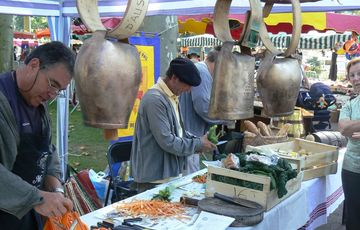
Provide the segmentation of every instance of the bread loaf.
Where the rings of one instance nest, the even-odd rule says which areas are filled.
[[[248,120],[245,120],[244,123],[246,130],[255,134],[258,135],[260,134],[258,129],[256,125],[252,122]]]
[[[257,126],[260,130],[261,135],[266,136],[271,136],[271,132],[269,132],[269,130],[266,124],[261,121],[258,121],[257,124]]]

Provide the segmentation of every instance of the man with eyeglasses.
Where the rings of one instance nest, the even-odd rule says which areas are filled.
[[[25,59],[24,66],[19,67],[16,71],[0,74],[0,183],[0,223],[2,229],[19,229],[23,230],[42,229],[41,215],[47,217],[60,216],[73,208],[72,201],[64,197],[61,181],[61,171],[57,152],[51,142],[51,135],[49,115],[45,104],[48,100],[53,99],[58,95],[60,90],[66,89],[72,77],[75,60],[75,56],[72,51],[60,42],[50,42],[35,49]]]

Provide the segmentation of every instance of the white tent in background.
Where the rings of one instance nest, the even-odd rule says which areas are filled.
[[[52,40],[59,40],[68,45],[70,44],[70,27],[71,17],[78,17],[75,0],[0,0],[0,14],[28,15],[35,16],[48,16]],[[187,15],[212,14],[215,6],[216,0],[150,0],[149,8],[146,15]],[[64,172],[66,170],[68,147],[68,100],[69,94],[67,89],[64,98],[58,98],[57,121],[57,145]],[[316,2],[301,3],[302,11],[309,12],[349,10],[360,9],[360,5],[358,0],[343,0],[339,1],[331,0],[324,0]],[[123,16],[128,0],[98,0],[100,16],[104,17]],[[233,1],[231,6],[230,13],[235,14],[245,13],[249,8],[249,1],[245,0]],[[275,4],[273,8],[272,12],[292,12],[292,7],[288,4]]]

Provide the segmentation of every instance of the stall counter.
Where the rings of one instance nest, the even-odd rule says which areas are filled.
[[[267,229],[278,230],[314,229],[319,226],[327,223],[327,217],[341,204],[344,199],[341,180],[341,173],[342,165],[345,149],[339,150],[338,169],[338,173],[302,182],[300,190],[295,193],[267,212],[265,212],[263,221],[255,226],[243,227],[229,227],[226,229],[257,230],[263,230]],[[172,201],[178,201],[183,194],[189,196],[189,192],[184,187],[194,184],[193,188],[198,188],[199,193],[193,195],[196,199],[200,199],[204,197],[204,188],[191,180],[193,176],[205,174],[206,168],[197,172],[159,186],[155,188],[127,199],[119,202],[125,202],[134,199],[149,199],[160,190],[170,185],[178,187],[172,194]],[[115,208],[111,205],[82,216],[81,220],[89,226],[94,225],[102,219],[106,213],[110,213]],[[206,227],[207,230],[212,228]]]

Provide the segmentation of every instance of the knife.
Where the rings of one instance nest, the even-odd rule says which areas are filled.
[[[228,140],[222,140],[224,141],[219,141],[216,145],[218,146],[224,144],[228,142]]]
[[[263,209],[263,206],[255,202],[239,198],[235,198],[221,194],[220,194],[216,192],[214,193],[214,197],[227,202],[234,204],[243,206],[249,208],[260,209],[258,208]]]

